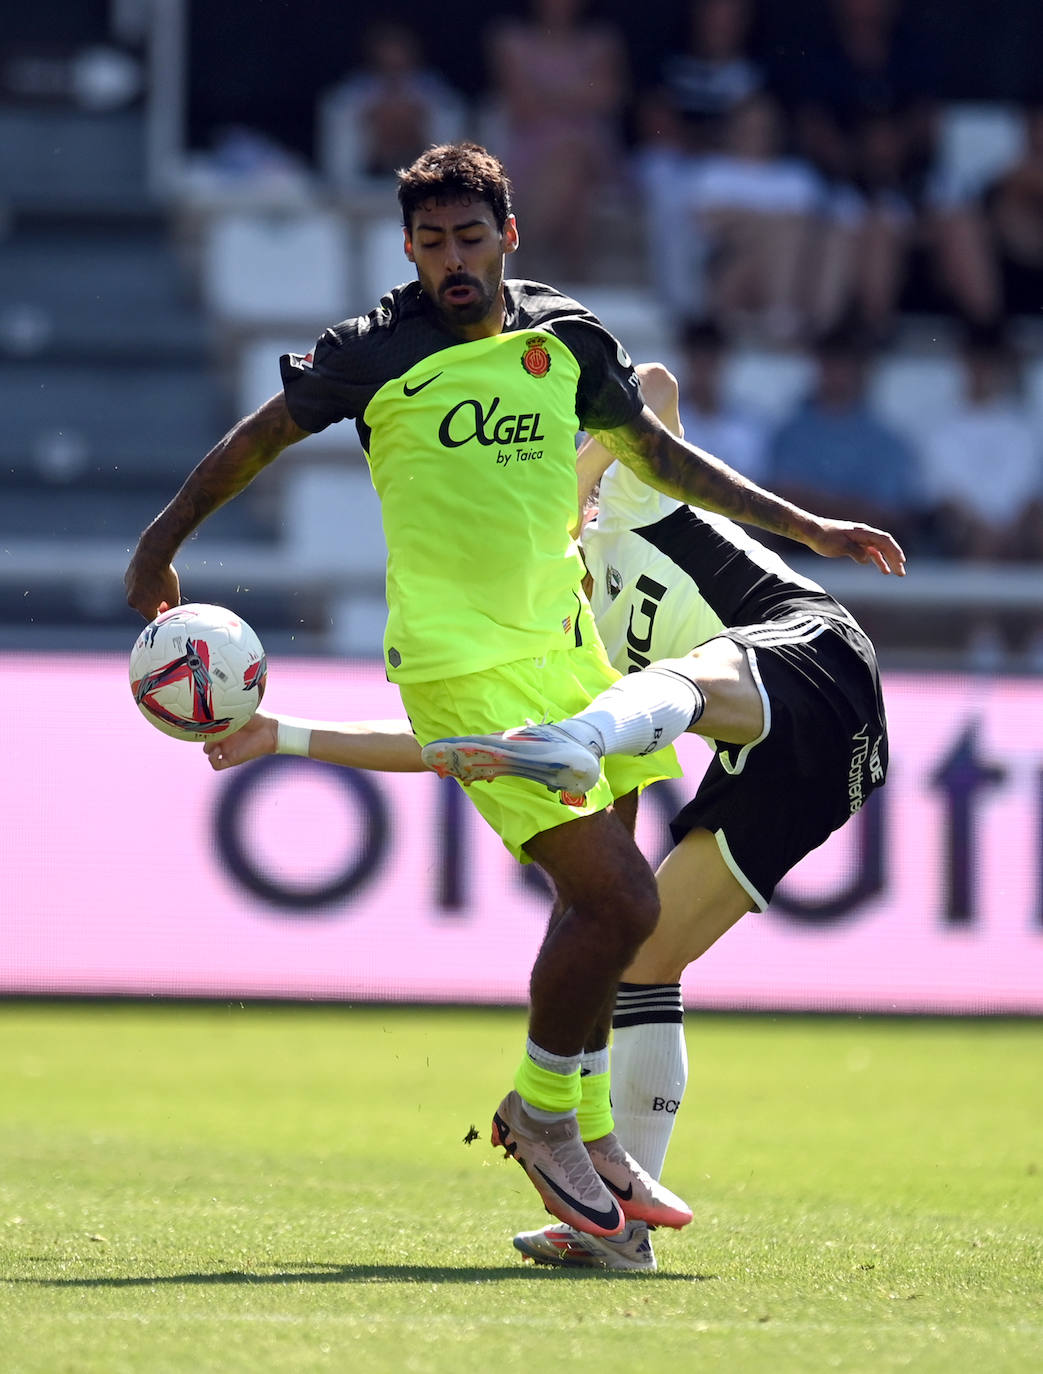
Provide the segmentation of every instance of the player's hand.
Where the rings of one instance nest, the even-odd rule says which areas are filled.
[[[157,565],[151,560],[147,561],[136,552],[127,568],[124,579],[127,603],[149,622],[164,610],[179,605],[181,601],[179,577],[173,564]]]
[[[203,749],[213,770],[221,771],[276,752],[278,719],[258,710],[246,724],[229,736],[207,740],[203,745]]]
[[[883,575],[905,576],[905,554],[895,539],[887,532],[857,523],[819,518],[805,541],[813,551],[827,557],[849,557],[858,563],[875,565]]]

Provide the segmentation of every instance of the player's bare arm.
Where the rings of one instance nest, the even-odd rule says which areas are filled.
[[[673,434],[683,437],[684,431],[679,412],[679,396],[676,378],[663,364],[657,362],[637,363],[635,369],[639,378],[645,402]],[[614,460],[614,455],[589,434],[577,449],[578,518],[574,533],[582,528],[585,508],[605,472]]]
[[[420,748],[406,719],[346,722],[311,721],[308,757],[342,766],[381,772],[428,772],[421,759]],[[203,747],[212,768],[220,771],[278,752],[278,729],[281,717],[258,710],[249,722],[231,735],[206,741]]]
[[[826,557],[850,557],[858,563],[873,563],[882,573],[904,575],[905,555],[890,534],[868,526],[817,516],[757,486],[711,455],[672,434],[647,405],[635,419],[615,429],[599,431],[596,436],[600,443],[648,484],[680,500],[794,540]]]
[[[240,492],[288,446],[308,436],[290,417],[283,394],[279,393],[250,415],[240,420],[198,464],[169,504],[142,533],[124,578],[128,604],[150,620],[163,604],[176,605],[181,597],[176,571],[171,562],[184,540],[212,513]]]

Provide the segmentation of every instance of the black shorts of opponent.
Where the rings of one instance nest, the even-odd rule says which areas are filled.
[[[670,827],[675,844],[696,827],[714,833],[724,860],[751,897],[751,909],[765,910],[778,883],[795,864],[843,824],[885,780],[888,761],[887,729],[876,655],[870,640],[844,608],[812,601],[792,604],[781,618],[749,626],[723,629],[720,634],[743,647],[762,695],[766,723],[760,739],[744,747],[721,742],[693,800],[681,810]]]

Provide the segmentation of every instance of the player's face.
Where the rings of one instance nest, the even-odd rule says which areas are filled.
[[[444,202],[433,199],[419,206],[413,215],[411,228],[405,231],[405,255],[415,264],[421,287],[451,328],[466,338],[499,332],[503,321],[503,255],[514,251],[518,240],[513,215],[500,231],[490,207],[483,201],[457,200]]]

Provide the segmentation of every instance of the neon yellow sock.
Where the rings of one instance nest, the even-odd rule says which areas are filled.
[[[526,1054],[515,1075],[514,1086],[523,1099],[531,1105],[546,1111],[567,1112],[577,1108],[581,1100],[581,1082],[579,1068],[568,1074],[559,1074],[538,1065]]]
[[[613,1130],[614,1126],[610,1096],[610,1072],[588,1073],[580,1078],[581,1099],[577,1114],[581,1137],[584,1142],[599,1139]]]

